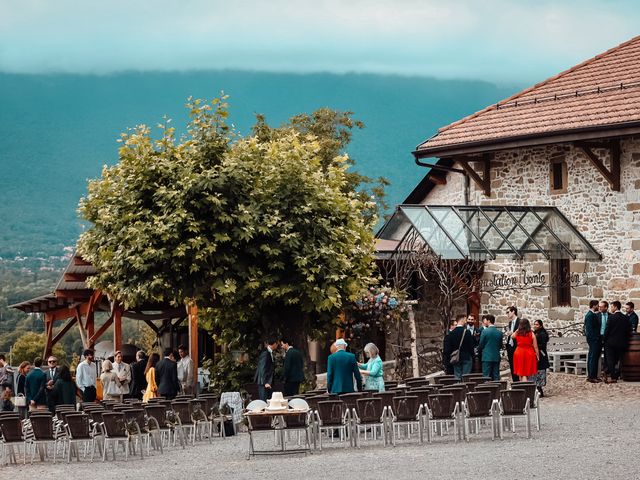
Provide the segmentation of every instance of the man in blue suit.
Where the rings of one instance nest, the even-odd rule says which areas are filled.
[[[479,347],[479,353],[482,363],[482,370],[483,376],[492,378],[492,380],[500,381],[500,351],[502,347],[503,333],[495,327],[495,316],[488,314],[483,316],[483,322],[484,328],[480,336]]]
[[[335,343],[337,351],[328,357],[327,376],[327,391],[334,394],[350,393],[354,391],[354,377],[357,384],[357,391],[362,390],[362,378],[357,363],[355,355],[345,351],[347,344],[344,339],[338,339]]]

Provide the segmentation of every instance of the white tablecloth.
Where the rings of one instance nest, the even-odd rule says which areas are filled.
[[[243,419],[242,415],[243,407],[243,402],[240,393],[236,391],[237,392],[222,392],[220,400],[220,406],[227,404],[233,409],[233,419],[235,424],[242,423]]]

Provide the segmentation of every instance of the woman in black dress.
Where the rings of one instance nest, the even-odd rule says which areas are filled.
[[[545,328],[542,320],[536,320],[534,323],[534,332],[535,334],[539,352],[539,357],[537,365],[537,373],[535,377],[535,383],[541,398],[544,394],[543,388],[546,386],[546,371],[550,366],[547,353],[547,345],[549,340],[549,336]]]

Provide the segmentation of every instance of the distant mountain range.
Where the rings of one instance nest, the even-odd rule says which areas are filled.
[[[241,133],[247,133],[257,113],[265,114],[270,123],[279,124],[294,114],[312,111],[321,107],[352,111],[367,127],[356,133],[348,152],[356,161],[356,169],[370,177],[384,176],[392,182],[386,194],[390,205],[400,203],[426,173],[424,168],[416,166],[410,153],[417,144],[434,134],[438,128],[512,94],[517,88],[500,87],[483,81],[447,81],[428,78],[350,74],[277,74],[254,72],[214,71],[179,73],[127,73],[105,76],[0,74],[0,258],[61,255],[64,246],[74,245],[82,226],[76,214],[77,203],[86,190],[87,179],[99,177],[103,165],[117,162],[117,139],[121,131],[140,123],[155,125],[165,114],[173,118],[175,127],[181,128],[186,120],[185,99],[190,96],[208,98],[216,97],[222,90],[230,96],[232,122]]]

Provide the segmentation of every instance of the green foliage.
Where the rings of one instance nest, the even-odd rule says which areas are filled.
[[[309,319],[308,329],[326,329],[344,303],[356,297],[373,268],[375,202],[354,187],[363,179],[346,173],[351,160],[340,152],[350,138],[350,131],[355,125],[348,114],[322,110],[313,115],[294,117],[289,124],[273,129],[259,118],[253,135],[241,139],[226,125],[227,107],[224,96],[208,104],[198,99],[188,103],[191,119],[185,137],[177,141],[168,121],[159,126],[163,135],[153,141],[149,127],[139,126],[132,133],[122,134],[119,164],[104,168],[101,179],[90,182],[88,196],[81,200],[79,211],[92,225],[79,239],[79,252],[99,270],[89,283],[131,306],[164,301],[177,305],[192,301],[207,309],[208,327],[224,341],[234,340],[243,345],[251,344],[261,332],[282,328],[282,310],[289,308]]]
[[[16,341],[13,346],[12,355],[12,361],[14,365],[18,365],[23,361],[33,362],[36,357],[42,357],[46,341],[46,335],[32,332],[28,332],[21,335]],[[66,355],[61,346],[55,345],[53,349],[53,353],[58,359],[60,363],[66,363]]]
[[[217,357],[215,364],[210,360],[204,360],[202,368],[209,370],[209,391],[219,394],[225,391],[244,391],[244,385],[253,381],[256,365],[248,362],[239,363],[230,352]]]

